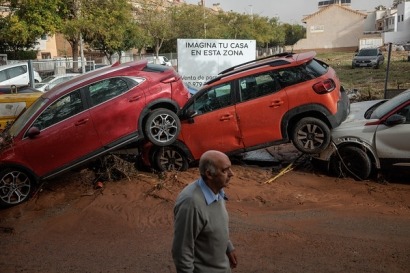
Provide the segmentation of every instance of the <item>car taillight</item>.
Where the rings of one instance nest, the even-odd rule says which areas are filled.
[[[333,80],[332,79],[329,79],[322,81],[315,84],[313,86],[314,91],[319,94],[323,94],[328,93],[334,90],[336,86]]]

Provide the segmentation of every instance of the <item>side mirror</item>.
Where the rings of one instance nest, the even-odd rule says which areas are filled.
[[[406,117],[403,116],[398,114],[395,114],[386,119],[385,124],[385,125],[390,126],[394,126],[400,124],[404,124],[406,121]]]
[[[198,113],[195,111],[188,109],[187,110],[184,114],[184,116],[188,118],[192,118],[196,116]]]
[[[34,126],[35,127],[32,127],[28,130],[27,135],[28,137],[32,139],[33,138],[34,138],[38,135],[40,134],[40,130],[39,128]]]

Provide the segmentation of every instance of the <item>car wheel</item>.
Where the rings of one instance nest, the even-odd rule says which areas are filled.
[[[329,145],[331,137],[329,127],[322,121],[316,118],[307,117],[309,118],[304,118],[299,121],[294,128],[292,134],[291,133],[293,143],[296,148],[303,153],[312,154],[318,153],[324,150]]]
[[[188,160],[186,155],[181,150],[174,146],[169,146],[165,147],[159,147],[154,153],[152,158],[154,165],[158,170],[163,171],[169,171],[173,170],[180,171],[184,171],[188,169]]]
[[[331,158],[329,164],[329,168],[330,172],[338,177],[350,176],[357,179],[362,180],[367,179],[370,175],[372,170],[371,161],[369,157],[364,150],[357,147],[351,146],[347,146],[339,149]]]
[[[17,205],[29,199],[33,191],[34,187],[34,182],[32,178],[25,172],[18,169],[10,168],[11,169],[6,169],[0,172],[0,206],[8,206]]]
[[[161,108],[153,111],[149,115],[145,124],[145,134],[149,141],[158,146],[166,146],[172,144],[177,138],[180,132],[181,128],[181,124],[179,118],[175,113],[170,110]]]

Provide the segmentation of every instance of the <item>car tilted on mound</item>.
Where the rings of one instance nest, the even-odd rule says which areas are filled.
[[[160,146],[172,144],[180,133],[180,123],[177,113],[190,97],[189,93],[182,81],[180,76],[172,67],[150,64],[144,61],[117,64],[87,73],[60,84],[51,90],[43,94],[15,120],[13,124],[2,132],[0,147],[0,205],[15,205],[27,200],[38,182],[79,166],[108,153],[141,139],[146,139]]]
[[[299,54],[285,53],[272,56],[239,65],[228,69],[222,72],[214,79],[206,83],[186,104],[180,112],[180,117],[182,128],[178,140],[171,145],[160,147],[147,144],[142,147],[143,160],[152,166],[161,170],[172,169],[183,170],[187,168],[191,162],[198,160],[202,153],[210,149],[216,149],[231,155],[291,141],[297,149],[304,153],[315,154],[320,152],[328,147],[331,138],[330,129],[337,127],[348,115],[350,106],[348,98],[334,70],[325,63],[315,58],[316,52],[308,52]]]
[[[395,172],[403,172],[410,170],[410,88],[391,99],[365,101],[352,103],[351,112],[347,119],[338,127],[332,131],[333,144],[314,158],[323,165],[333,174],[337,176],[350,176],[356,179],[361,180],[369,178],[379,170],[387,170]]]

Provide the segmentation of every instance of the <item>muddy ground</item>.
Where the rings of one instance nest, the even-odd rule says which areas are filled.
[[[235,175],[226,191],[229,197],[227,205],[230,216],[231,238],[237,249],[240,265],[232,272],[361,272],[409,272],[410,264],[410,183],[405,179],[379,182],[374,180],[358,181],[348,178],[336,178],[307,167],[298,167],[272,180],[286,165],[246,165],[236,162],[233,168]],[[194,167],[185,172],[174,172],[159,174],[148,171],[138,171],[119,181],[106,181],[96,185],[95,173],[87,169],[67,174],[43,185],[41,190],[30,201],[15,207],[0,210],[0,272],[175,272],[170,252],[172,237],[173,218],[172,213],[173,203],[179,191],[198,176],[198,170]]]

